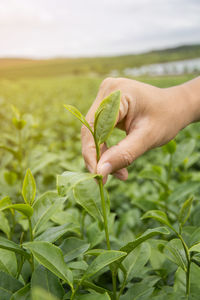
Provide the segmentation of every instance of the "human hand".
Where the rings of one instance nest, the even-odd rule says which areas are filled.
[[[114,91],[121,90],[121,97],[120,108],[116,126],[126,131],[126,137],[116,145],[108,149],[104,143],[101,148],[101,157],[97,164],[95,146],[92,135],[84,125],[82,128],[82,153],[87,167],[90,172],[94,173],[103,174],[105,184],[108,174],[113,174],[121,180],[126,180],[128,176],[128,172],[126,167],[145,152],[151,149],[162,145],[168,142],[176,136],[178,132],[192,121],[192,117],[188,109],[188,101],[183,92],[183,89],[179,86],[165,89],[161,89],[144,83],[129,79],[121,78],[114,79],[112,78],[106,78],[101,85],[97,97],[91,107],[86,117],[89,124],[93,127],[95,112],[103,99]]]

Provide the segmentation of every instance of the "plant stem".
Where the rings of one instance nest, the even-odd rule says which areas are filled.
[[[28,218],[29,226],[30,240],[31,241],[33,241],[33,233],[31,220],[32,219]]]
[[[106,205],[104,193],[103,186],[103,181],[102,177],[98,177],[98,184],[100,193],[101,201],[102,213],[103,211],[104,229],[105,233],[107,248],[109,250],[111,250],[109,235],[108,224],[107,214],[106,209]],[[113,292],[113,300],[116,300],[117,293],[116,292],[117,288],[116,287],[116,272],[110,267],[111,272],[112,274]],[[100,157],[100,147],[94,136],[94,140],[96,148],[97,158],[97,162],[99,161]]]
[[[72,289],[72,293],[70,299],[70,300],[74,300],[75,295],[78,290],[80,285],[81,285],[83,279],[79,281],[75,289]]]
[[[24,263],[24,257],[21,257],[21,259],[20,264],[18,269],[16,278],[18,279],[21,273],[22,268]]]
[[[191,263],[190,256],[188,249],[188,248],[185,242],[180,234],[178,234],[178,236],[182,243],[185,253],[187,261],[187,265],[186,280],[186,294],[188,298],[190,291],[190,267]]]
[[[108,250],[111,250],[109,237],[108,224],[106,209],[106,205],[105,200],[103,188],[103,182],[102,177],[99,177],[98,180],[99,187],[101,199],[101,204],[103,215],[104,222],[104,226],[106,241],[107,246]]]
[[[119,300],[121,295],[123,292],[126,285],[126,282],[127,278],[124,274],[124,279],[121,287],[118,295],[117,300]]]
[[[23,153],[22,148],[22,137],[21,130],[18,130],[18,148],[19,156],[18,161],[19,159],[20,176],[21,184],[22,184],[23,173],[22,160],[23,155],[22,151]]]

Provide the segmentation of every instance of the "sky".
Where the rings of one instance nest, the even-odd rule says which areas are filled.
[[[161,49],[186,44],[200,43],[200,0],[0,0],[0,57],[16,57],[39,58],[62,57],[99,56],[146,52],[153,49]]]

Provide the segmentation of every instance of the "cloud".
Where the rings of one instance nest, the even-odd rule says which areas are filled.
[[[200,10],[200,2],[196,0],[96,0],[42,0],[38,1],[30,0],[1,0],[0,5],[0,56],[41,57],[64,56],[84,56],[107,55],[127,53],[134,53],[151,49],[168,47],[174,45],[200,42],[200,24],[199,20]]]

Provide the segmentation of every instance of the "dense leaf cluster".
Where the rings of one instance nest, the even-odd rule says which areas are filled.
[[[81,156],[80,139],[80,125],[76,119],[65,111],[62,104],[71,103],[85,113],[97,90],[100,79],[72,78],[49,80],[25,80],[18,82],[0,81],[1,144],[0,152],[0,299],[54,300],[58,299],[95,300],[128,300],[199,299],[200,261],[200,211],[199,196],[200,186],[199,163],[200,151],[198,124],[193,124],[178,135],[176,139],[161,149],[153,150],[137,160],[129,169],[129,180],[121,184],[115,178],[110,178],[103,193],[105,207],[102,206],[102,194],[94,178],[98,181],[100,177],[86,173]],[[95,135],[100,144],[110,133],[102,131],[102,125]],[[123,134],[117,130],[109,138],[108,144],[113,145]],[[106,244],[105,230],[105,218],[106,216],[110,247]],[[111,130],[114,123],[110,122]]]

